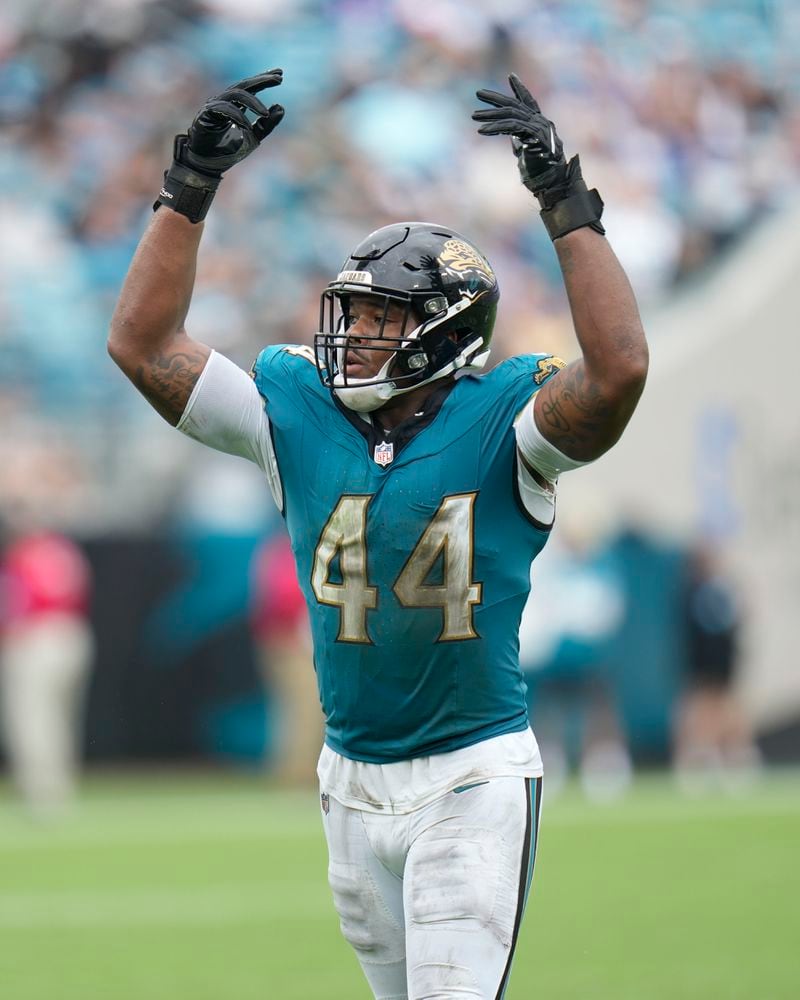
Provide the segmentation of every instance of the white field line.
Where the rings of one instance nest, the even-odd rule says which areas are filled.
[[[744,795],[740,797],[698,800],[695,804],[685,799],[676,799],[672,805],[663,802],[645,806],[639,805],[632,809],[626,807],[624,801],[618,805],[611,803],[592,806],[580,805],[574,808],[567,805],[561,807],[557,801],[550,804],[545,800],[542,810],[542,823],[555,828],[568,828],[591,825],[612,826],[640,826],[669,824],[678,825],[718,820],[735,821],[756,817],[791,818],[800,815],[800,793],[794,801],[787,800],[771,801],[751,799]]]
[[[273,892],[268,881],[256,887],[227,884],[198,888],[134,887],[128,888],[3,891],[0,886],[0,929],[31,929],[57,927],[215,926],[285,919],[331,919],[332,906],[323,872],[317,879],[292,881],[290,894],[285,891],[285,883],[275,884]],[[264,839],[301,835],[321,841],[313,850],[322,850],[323,833],[312,821],[300,828],[295,817],[283,826],[273,816],[259,828],[249,816],[250,829],[238,828],[235,814],[210,828],[204,817],[193,827],[167,828],[151,825],[132,830],[126,827],[87,830],[41,829],[20,826],[14,835],[7,829],[0,838],[0,853],[33,846],[45,849],[128,845],[132,847],[219,839]],[[679,825],[718,819],[735,821],[756,816],[794,817],[800,814],[800,797],[760,797],[706,799],[691,807],[685,800],[647,804],[587,807],[581,803],[555,803],[544,810],[543,833],[592,824],[611,826]]]
[[[271,896],[268,885],[256,892],[239,886],[223,885],[198,889],[169,889],[141,887],[134,889],[36,891],[0,893],[0,929],[31,929],[53,927],[95,927],[225,925],[263,921],[294,919],[310,920],[331,918],[333,908],[323,875],[318,882],[293,883],[291,895],[281,892]]]
[[[151,817],[120,821],[117,817],[94,810],[90,817],[81,812],[78,805],[76,816],[46,824],[31,823],[19,815],[13,824],[0,829],[0,852],[18,850],[55,850],[62,848],[115,846],[133,848],[157,844],[164,846],[224,841],[243,842],[279,840],[323,839],[322,825],[313,816],[300,824],[295,817],[283,822],[273,817],[237,819],[236,814],[211,817],[199,814],[194,824],[184,816],[168,816],[162,823],[155,823]]]
[[[147,803],[146,813],[93,803],[83,811],[77,805],[75,815],[51,826],[31,824],[18,814],[12,824],[0,824],[0,853],[19,851],[57,851],[63,849],[106,847],[135,849],[155,845],[168,846],[224,842],[244,843],[294,840],[307,840],[311,851],[324,841],[321,821],[311,811],[280,816],[261,810],[240,809],[238,804],[227,803],[221,795],[218,812],[198,810],[194,816],[180,809],[168,808],[158,823],[153,820],[152,803]],[[755,817],[789,818],[800,814],[800,787],[799,783],[791,788],[765,792],[755,788],[752,794],[725,795],[721,794],[693,800],[678,796],[651,802],[637,801],[590,805],[582,801],[544,801],[543,822],[552,829],[598,824],[604,826],[645,826],[655,824],[688,824],[717,819],[734,820]]]

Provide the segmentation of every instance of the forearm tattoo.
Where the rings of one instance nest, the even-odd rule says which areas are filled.
[[[171,424],[176,425],[182,415],[194,387],[206,363],[208,352],[203,350],[182,349],[150,354],[144,364],[137,367],[133,380],[136,386],[158,412]]]

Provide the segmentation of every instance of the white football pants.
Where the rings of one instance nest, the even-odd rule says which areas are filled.
[[[376,1000],[500,1000],[505,991],[534,867],[541,799],[541,778],[503,777],[464,786],[407,815],[384,815],[348,808],[332,798],[324,802],[323,819],[329,850],[329,879],[344,936],[354,948]]]

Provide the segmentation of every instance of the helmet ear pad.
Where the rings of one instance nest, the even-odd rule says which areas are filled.
[[[496,317],[497,305],[497,294],[488,301],[477,298],[464,311],[422,332],[420,338],[426,353],[430,357],[432,365],[436,369],[447,366],[462,355],[466,355],[464,364],[468,364],[471,359],[483,351],[488,353],[489,345]]]
[[[423,330],[419,337],[420,346],[427,360],[428,367],[435,372],[453,364],[467,345],[475,340],[472,330],[463,328],[448,328],[434,328],[428,331]],[[403,357],[399,361],[407,359]]]

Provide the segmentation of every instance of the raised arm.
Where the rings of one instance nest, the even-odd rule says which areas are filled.
[[[514,96],[479,90],[478,97],[493,107],[474,112],[473,118],[483,123],[478,131],[486,135],[510,134],[523,183],[535,194],[542,208],[541,216],[556,247],[582,357],[563,368],[538,391],[534,406],[535,422],[542,435],[564,454],[576,460],[589,461],[600,456],[619,439],[633,412],[644,386],[648,364],[648,350],[634,295],[623,269],[606,240],[601,220],[603,204],[596,190],[587,191],[577,155],[567,163],[554,125],[541,114],[538,103],[514,74],[509,79]]]
[[[197,252],[204,225],[194,224],[176,212],[162,209],[156,213],[141,240],[123,286],[112,320],[108,344],[109,353],[116,363],[156,410],[173,426],[178,423],[194,386],[210,354],[210,348],[190,338],[184,328],[194,283]]]
[[[595,459],[616,443],[632,415],[644,387],[648,365],[648,350],[634,297],[625,273],[605,238],[587,228],[580,228],[555,241],[582,357],[568,365],[546,383],[537,395],[534,406],[536,423],[543,436],[569,457],[585,461]]]
[[[254,94],[282,83],[282,70],[276,69],[237,83],[205,104],[186,134],[176,135],[173,161],[155,205],[158,210],[140,242],[125,281],[112,320],[108,344],[110,356],[167,422],[176,425],[211,352],[209,347],[190,338],[184,327],[194,285],[197,255],[206,214],[224,172],[250,154],[284,117],[280,104],[266,108]]]

